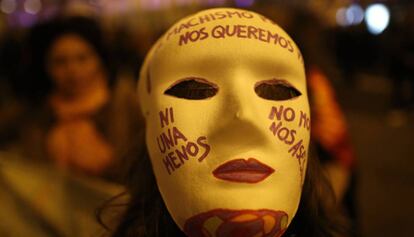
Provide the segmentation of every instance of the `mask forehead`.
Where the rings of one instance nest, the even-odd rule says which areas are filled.
[[[255,13],[234,9],[218,9],[204,11],[182,20],[172,27],[160,40],[153,58],[150,63],[150,76],[155,79],[155,88],[162,90],[172,82],[190,74],[205,77],[218,83],[223,83],[239,71],[248,71],[254,74],[251,79],[261,80],[278,77],[287,80],[306,94],[305,85],[305,79],[302,58],[299,50],[293,41],[279,26],[262,16]],[[156,65],[157,70],[151,71],[151,65]]]

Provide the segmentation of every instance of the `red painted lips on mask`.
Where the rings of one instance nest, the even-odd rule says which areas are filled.
[[[269,237],[280,237],[286,231],[288,220],[288,215],[282,211],[274,211],[265,209],[256,211],[252,210],[238,210],[216,209],[208,212],[199,214],[188,219],[185,224],[184,229],[185,234],[190,237]]]
[[[253,158],[249,158],[247,161],[244,159],[235,159],[227,162],[221,165],[213,171],[213,174],[216,178],[228,181],[236,182],[249,183],[256,183],[262,181],[274,172],[274,169],[264,164]]]

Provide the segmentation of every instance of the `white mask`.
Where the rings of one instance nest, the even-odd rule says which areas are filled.
[[[139,99],[146,122],[146,142],[159,189],[167,208],[177,225],[190,237],[215,236],[259,237],[281,236],[297,211],[306,170],[307,152],[310,136],[310,116],[303,63],[300,52],[290,37],[276,24],[256,13],[239,9],[221,8],[202,11],[179,21],[155,44],[145,61],[139,84]]]

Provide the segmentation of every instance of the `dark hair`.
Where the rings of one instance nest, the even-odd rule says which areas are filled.
[[[111,237],[131,237],[150,236],[152,237],[185,236],[174,222],[165,206],[157,186],[147,151],[144,147],[137,157],[131,161],[127,184],[129,191],[130,198],[126,210],[117,226],[113,232]],[[292,237],[340,237],[348,236],[348,223],[344,216],[338,210],[330,184],[324,175],[322,169],[316,156],[310,155],[309,157],[307,170],[301,198],[298,210],[287,231],[283,236]],[[102,215],[105,210],[110,210],[111,204],[107,204],[97,211],[98,219],[103,225]]]
[[[79,16],[72,16],[53,19],[39,24],[33,27],[30,31],[27,38],[23,58],[24,67],[25,66],[18,91],[21,95],[32,101],[41,101],[45,96],[49,94],[53,87],[52,81],[46,70],[47,55],[54,41],[60,37],[67,34],[75,34],[79,36],[91,45],[97,54],[107,72],[110,85],[112,82],[114,72],[110,66],[109,57],[106,48],[101,28],[95,19]]]

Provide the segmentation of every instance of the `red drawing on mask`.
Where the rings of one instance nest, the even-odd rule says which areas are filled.
[[[206,39],[209,36],[207,32],[206,34],[206,29],[205,27],[199,28],[201,29],[185,32],[184,34],[180,35],[179,41],[179,45],[187,44],[189,41],[192,42],[193,42]]]
[[[174,111],[172,107],[166,109],[163,111],[159,111],[160,126],[165,129],[160,135],[156,137],[156,141],[158,146],[159,151],[164,154],[163,163],[169,175],[184,165],[186,161],[190,158],[197,158],[198,161],[201,162],[207,157],[210,151],[210,146],[207,142],[207,136],[202,136],[198,137],[195,142],[190,141],[177,127],[173,126],[174,122]]]
[[[296,114],[294,110],[290,107],[285,107],[282,105],[278,107],[272,106],[270,113],[268,117],[270,120],[274,120],[275,118],[279,121],[283,119],[284,120],[288,122],[289,122],[293,121],[296,117]]]
[[[249,158],[248,160],[242,159],[237,159],[231,160],[223,164],[218,167],[213,171],[213,175],[217,178],[222,180],[234,182],[249,183],[257,183],[265,179],[272,174],[275,170],[268,166],[253,158]]]
[[[306,156],[307,154],[306,149],[303,144],[303,140],[301,138],[301,140],[291,147],[288,152],[292,154],[292,156],[297,158],[299,164],[299,168],[301,179],[301,184],[303,184],[304,173],[304,168]]]
[[[272,107],[268,116],[268,119],[273,120],[277,120],[277,122],[273,121],[269,127],[269,129],[275,137],[286,144],[290,146],[288,150],[292,157],[296,158],[298,161],[301,180],[301,184],[303,184],[305,166],[307,154],[303,139],[296,141],[297,130],[289,128],[283,125],[283,122],[292,122],[296,120],[299,120],[298,127],[303,129],[310,130],[310,117],[304,112],[300,110],[300,115],[297,119],[296,112],[292,108],[281,105],[278,107],[272,106]]]
[[[303,127],[307,129],[309,132],[310,128],[310,119],[308,115],[302,111],[300,111],[300,114],[299,127]]]
[[[281,141],[288,145],[292,145],[294,143],[296,134],[297,133],[296,130],[287,128],[286,126],[285,128],[280,120],[277,125],[275,122],[272,122],[271,127],[270,125],[269,129],[275,137],[276,137]]]
[[[293,43],[288,39],[282,35],[276,32],[272,32],[268,30],[258,27],[251,25],[247,25],[238,24],[234,25],[217,25],[212,28],[211,31],[207,31],[206,27],[203,27],[182,33],[179,37],[178,41],[178,45],[181,46],[191,43],[204,40],[208,38],[221,39],[234,38],[255,40],[281,47],[281,48],[285,49],[291,53],[294,53]]]
[[[189,160],[189,158],[196,157],[200,154],[202,154],[198,157],[198,161],[201,162],[207,157],[210,151],[210,146],[205,141],[208,139],[204,136],[202,136],[197,139],[196,143],[191,142],[187,142],[185,146],[181,144],[181,148],[177,148],[167,154],[163,160],[163,162],[169,175],[186,163],[184,162]],[[205,151],[200,151],[203,149]]]
[[[224,11],[217,11],[206,14],[200,15],[196,17],[190,17],[175,26],[173,29],[166,33],[165,38],[166,36],[166,40],[168,40],[173,36],[177,34],[179,34],[184,30],[188,30],[197,26],[201,26],[206,23],[223,19],[228,18],[252,19],[255,16],[251,13],[246,11],[232,10],[228,10]]]
[[[174,117],[173,108],[171,107],[165,109],[165,112],[161,111],[159,111],[160,122],[161,124],[161,128],[164,128],[164,126],[168,126],[170,123],[174,123]]]
[[[185,234],[190,237],[272,237],[281,237],[286,230],[288,222],[288,215],[283,211],[276,211],[264,209],[260,210],[238,210],[216,209],[214,210],[196,215],[190,218],[185,222],[184,229]]]

